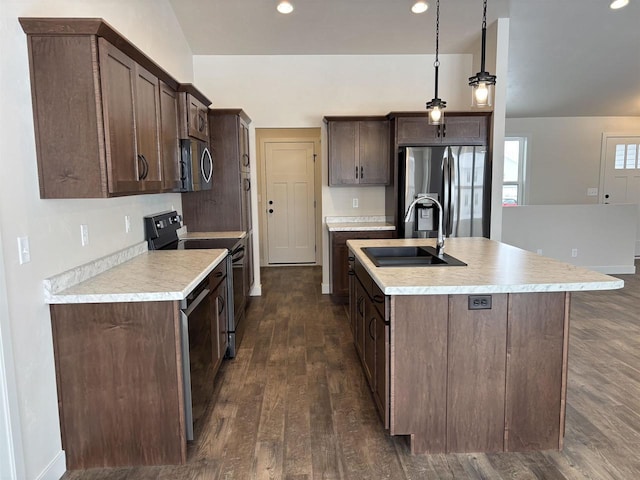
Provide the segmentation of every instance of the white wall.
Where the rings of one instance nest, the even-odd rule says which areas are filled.
[[[527,205],[574,204],[598,204],[598,197],[587,197],[587,188],[600,186],[600,165],[602,133],[622,133],[640,135],[640,117],[560,117],[558,118],[507,118],[505,131],[507,136],[527,136],[529,150],[527,164],[525,197]]]
[[[194,61],[195,83],[210,97],[217,108],[242,107],[252,119],[252,128],[322,127],[322,216],[369,215],[384,215],[384,187],[328,187],[327,147],[326,130],[322,120],[325,115],[384,115],[391,111],[424,111],[426,102],[434,96],[434,84],[433,55],[327,55],[305,56],[195,56]],[[469,109],[470,94],[466,79],[471,75],[472,55],[441,55],[439,96],[447,102],[448,111],[464,111]],[[327,231],[323,229],[323,283],[326,289],[328,282],[328,250]],[[351,205],[353,197],[358,197],[360,207],[354,210]]]
[[[532,206],[509,207],[503,209],[503,242],[534,252],[540,250],[542,255],[609,274],[635,274],[634,258],[636,225],[638,217],[638,205],[534,205]],[[575,248],[577,257],[571,256]]]
[[[0,160],[3,182],[0,192],[0,235],[6,285],[6,309],[0,309],[2,344],[10,346],[11,357],[5,367],[15,374],[17,406],[10,411],[11,425],[18,428],[23,442],[15,451],[24,451],[24,458],[17,461],[25,467],[19,479],[58,478],[64,471],[64,458],[61,451],[49,309],[43,300],[43,279],[144,240],[142,216],[173,207],[181,210],[180,194],[151,195],[99,200],[40,200],[38,188],[26,38],[17,20],[19,16],[101,17],[180,81],[188,82],[193,80],[192,55],[168,0],[31,0],[3,1],[0,16],[0,43],[2,47],[0,89]],[[32,262],[19,266],[16,237],[29,236]],[[81,248],[79,229],[81,222],[89,225],[90,244]],[[124,214],[131,215],[133,230],[127,235],[124,231]]]

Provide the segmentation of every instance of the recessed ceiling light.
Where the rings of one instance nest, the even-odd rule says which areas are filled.
[[[292,4],[288,1],[280,1],[277,7],[278,12],[282,13],[283,14],[288,14],[292,12],[294,8]]]
[[[428,10],[428,5],[426,1],[420,0],[421,1],[417,1],[411,8],[411,11],[416,14],[423,13]]]
[[[610,8],[613,9],[619,9],[625,7],[629,2],[629,0],[612,0],[610,4]]]

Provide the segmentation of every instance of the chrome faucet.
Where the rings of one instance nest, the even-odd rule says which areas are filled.
[[[418,194],[411,203],[408,208],[404,219],[404,223],[408,223],[411,218],[411,214],[417,203],[421,203],[425,201],[430,201],[438,207],[439,213],[438,228],[436,250],[438,256],[442,256],[444,252],[443,218],[443,210],[442,206],[436,199],[429,195],[425,194]]]

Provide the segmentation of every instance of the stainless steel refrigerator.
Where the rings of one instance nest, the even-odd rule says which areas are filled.
[[[427,194],[435,198],[443,205],[443,233],[448,237],[463,237],[482,236],[489,237],[490,219],[490,192],[491,170],[486,146],[445,146],[427,147],[400,147],[398,202],[398,237],[403,238],[427,238],[436,237],[439,211],[431,202],[418,203],[408,222],[404,222],[406,212],[408,207],[418,194]]]

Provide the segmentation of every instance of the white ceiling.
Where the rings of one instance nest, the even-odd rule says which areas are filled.
[[[499,17],[510,17],[509,68],[507,83],[507,115],[511,117],[640,115],[640,0],[634,0],[622,10],[613,11],[608,8],[608,0],[489,0],[487,17],[489,24]],[[290,15],[276,13],[277,0],[170,0],[194,54],[198,55],[291,54],[401,54],[434,53],[435,0],[429,0],[430,8],[425,14],[415,15],[410,12],[411,0],[290,0],[296,9]],[[482,9],[482,0],[441,0],[440,53],[469,53],[479,41]]]

